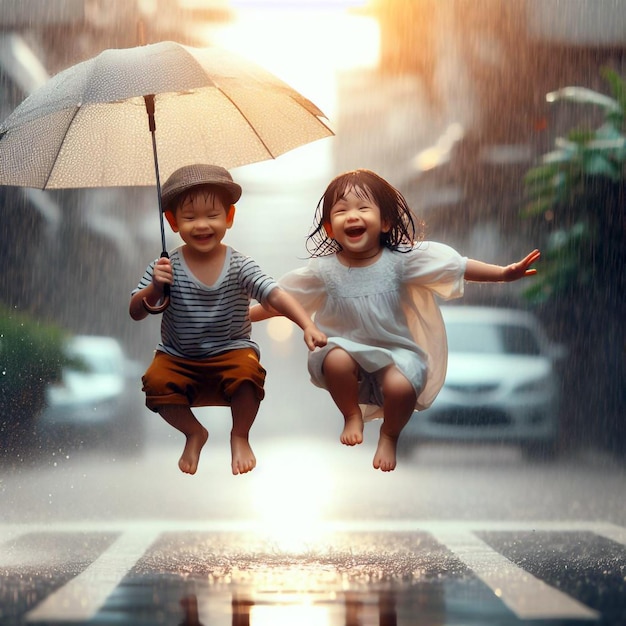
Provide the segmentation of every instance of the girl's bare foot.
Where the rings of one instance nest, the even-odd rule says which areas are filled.
[[[232,475],[247,473],[256,467],[256,458],[250,446],[247,438],[231,434]]]
[[[392,471],[396,468],[396,451],[398,438],[389,436],[382,432],[380,432],[377,449],[373,461],[373,467],[385,472]]]
[[[352,446],[363,443],[363,428],[364,428],[362,416],[358,413],[344,418],[345,422],[344,428],[340,436],[341,443],[345,445]]]
[[[196,473],[201,451],[208,438],[208,432],[203,426],[198,431],[188,435],[186,435],[186,443],[181,457],[178,464],[181,471],[185,473],[192,474]]]

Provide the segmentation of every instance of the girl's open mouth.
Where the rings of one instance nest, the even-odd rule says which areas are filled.
[[[354,227],[348,228],[344,231],[346,236],[352,238],[357,238],[364,234],[366,230],[364,227]]]

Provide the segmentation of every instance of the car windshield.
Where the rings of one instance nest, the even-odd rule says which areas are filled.
[[[86,365],[90,372],[101,374],[114,374],[119,372],[119,360],[112,355],[103,353],[83,353],[78,356]]]
[[[537,355],[541,352],[537,339],[530,328],[524,326],[508,324],[457,322],[447,322],[446,327],[450,352],[465,352],[485,354]]]
[[[97,340],[93,341],[89,340],[83,340],[75,342],[69,346],[69,353],[80,360],[81,364],[85,367],[88,372],[98,374],[116,374],[120,372],[120,364],[122,358],[116,344],[110,345]]]

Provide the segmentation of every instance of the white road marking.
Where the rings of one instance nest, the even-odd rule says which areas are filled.
[[[47,598],[26,614],[26,622],[51,621],[87,621],[93,618],[105,602],[108,597],[157,537],[158,533],[143,531],[126,531],[97,559],[80,574]]]
[[[521,619],[597,619],[601,614],[536,578],[500,554],[472,533],[466,531],[440,530],[431,532],[435,539],[451,551],[472,570],[474,574],[490,587],[496,596]]]
[[[626,529],[618,526],[610,525],[602,525],[602,527],[595,530],[596,534],[600,535],[622,545],[626,546]]]

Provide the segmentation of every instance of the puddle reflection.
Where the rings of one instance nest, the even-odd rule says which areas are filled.
[[[439,626],[472,612],[472,606],[494,605],[498,618],[502,618],[499,602],[487,586],[470,576],[466,568],[428,533],[335,532],[312,538],[302,551],[284,551],[266,535],[241,532],[207,533],[163,533],[124,586],[126,592],[109,604],[110,611],[137,606],[137,592],[144,600],[145,613],[134,613],[143,619],[156,615],[162,616],[160,623],[195,626]],[[487,626],[484,621],[460,620],[466,626]],[[502,626],[505,622],[492,622]]]
[[[445,623],[445,608],[443,587],[435,582],[404,586],[400,591],[392,588],[374,591],[358,590],[338,592],[302,594],[298,593],[286,594],[243,592],[231,592],[229,608],[227,594],[219,592],[206,595],[189,594],[180,600],[183,617],[178,626],[214,626],[221,624],[232,626],[333,626],[377,626],[420,625],[437,626]]]
[[[194,594],[181,599],[180,604],[183,611],[184,617],[183,621],[180,622],[180,626],[206,626],[200,621],[199,614],[197,597]],[[233,624],[235,623],[235,619],[233,617]]]

